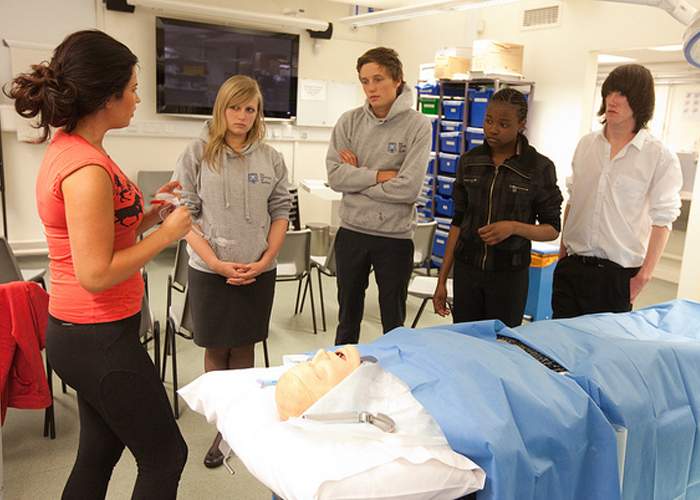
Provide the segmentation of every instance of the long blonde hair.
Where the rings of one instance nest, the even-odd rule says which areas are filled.
[[[225,114],[226,109],[233,105],[242,105],[257,97],[258,102],[258,112],[252,127],[247,134],[243,147],[247,147],[252,144],[260,142],[265,138],[266,132],[263,113],[263,98],[259,87],[256,81],[248,76],[240,75],[235,75],[226,80],[221,86],[217,94],[213,109],[213,117],[209,127],[209,137],[204,152],[204,159],[213,171],[219,171],[224,150],[227,146],[225,140],[228,129]]]

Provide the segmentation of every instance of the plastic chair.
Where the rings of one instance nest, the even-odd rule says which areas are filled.
[[[422,314],[427,302],[433,298],[434,292],[438,281],[438,277],[426,276],[415,276],[408,286],[408,295],[421,299],[422,301],[418,311],[411,325],[411,328],[415,328],[419,319]],[[448,278],[446,285],[448,295],[447,300],[450,305],[453,301],[453,278]]]
[[[322,280],[321,274],[330,277],[336,277],[336,268],[335,249],[334,247],[335,235],[331,239],[329,248],[326,256],[317,256],[311,255],[311,266],[317,270],[320,299],[320,303],[322,316],[322,327],[323,331],[326,331],[325,306],[324,302]],[[303,311],[304,304],[308,287],[308,282],[306,287],[305,286],[301,301],[300,312]]]
[[[144,270],[142,274],[145,286],[145,292],[142,299],[142,304],[139,334],[140,341],[146,350],[149,344],[152,340],[154,347],[154,365],[156,369],[156,373],[160,373],[160,323],[155,319],[150,307],[148,289],[148,275]]]
[[[176,338],[179,336],[185,339],[193,339],[194,325],[187,290],[187,278],[189,257],[186,240],[178,241],[176,252],[175,261],[172,273],[168,276],[166,302],[166,323],[163,356],[161,367],[161,380],[164,382],[168,355],[172,357],[173,407],[175,419],[179,418],[179,401],[177,392],[178,388],[177,359]],[[263,347],[265,366],[269,367],[269,355],[266,340],[263,340]]]
[[[153,197],[159,188],[170,181],[173,174],[172,170],[150,170],[146,171],[137,171],[137,184],[139,188],[144,196],[144,203],[147,204],[151,197]]]
[[[291,198],[291,205],[289,219],[290,224],[293,230],[297,231],[301,230],[301,223],[299,205],[299,196],[297,187],[291,187],[289,191]]]
[[[311,231],[308,229],[297,231],[287,231],[286,237],[278,256],[277,274],[276,281],[280,282],[291,281],[299,281],[294,312],[295,315],[301,312],[300,301],[302,286],[303,281],[306,279],[305,291],[309,287],[312,313],[313,330],[315,335],[317,332],[315,309],[311,278],[311,257],[310,253]]]
[[[44,278],[46,272],[46,268],[40,269],[21,269],[9,244],[4,237],[0,237],[0,283],[5,283],[13,281],[33,281],[39,283],[46,291],[46,286]]]
[[[430,264],[434,238],[437,225],[437,221],[422,223],[418,223],[413,237],[414,248],[413,269],[421,268],[425,268],[428,275],[432,272]]]
[[[137,171],[137,184],[144,197],[144,206],[148,207],[151,200],[160,187],[167,183],[171,180],[173,174],[173,170],[145,171]],[[155,230],[155,226],[140,235],[141,239],[151,232]],[[170,247],[175,245],[170,245]]]
[[[46,290],[44,278],[46,269],[31,269],[21,270],[18,264],[14,254],[8,242],[4,237],[0,237],[0,283],[7,283],[17,281],[33,281],[38,283]],[[43,436],[54,440],[56,435],[55,424],[55,417],[53,403],[52,369],[47,357],[45,357],[47,380],[52,400],[52,405],[45,409],[44,426]],[[66,393],[66,385],[62,381],[63,392]]]

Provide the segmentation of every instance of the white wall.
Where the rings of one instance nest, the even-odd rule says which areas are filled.
[[[139,90],[142,101],[135,114],[132,130],[122,134],[112,133],[106,137],[105,146],[112,156],[128,175],[134,178],[139,170],[171,170],[177,158],[190,139],[197,134],[201,121],[160,115],[155,112],[155,13],[146,9],[137,8],[134,14],[105,11],[101,0],[67,0],[60,2],[49,0],[2,0],[2,14],[0,18],[0,38],[55,45],[74,30],[97,27],[126,43],[140,60]],[[4,120],[2,136],[3,155],[5,160],[8,230],[12,246],[20,253],[45,248],[43,233],[36,212],[34,196],[34,181],[46,146],[18,142],[10,120]],[[299,78],[347,82],[356,82],[354,62],[359,55],[376,44],[376,28],[353,33],[345,26],[335,24],[333,39],[314,42],[304,30],[284,30],[300,34]],[[301,128],[278,123],[271,126],[271,144],[283,153],[293,182],[305,178],[325,178],[325,155],[330,128]],[[280,14],[284,8],[305,8],[305,17],[328,20],[348,15],[349,6],[319,0],[262,2],[249,0],[230,2],[212,0],[208,3],[239,9]],[[315,221],[330,222],[330,204],[301,191],[300,200],[303,223]],[[0,82],[6,82],[12,77],[8,49],[4,47],[0,51]],[[176,131],[172,136],[166,135],[165,128]],[[42,13],[35,16],[26,16],[27,12]],[[153,133],[136,133],[149,128]],[[9,102],[4,97],[0,97],[0,104]],[[6,108],[5,116],[13,118]]]

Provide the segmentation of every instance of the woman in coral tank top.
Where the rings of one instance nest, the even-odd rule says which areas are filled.
[[[7,94],[15,101],[15,108],[23,117],[38,117],[46,141],[52,127],[58,128],[45,153],[36,184],[38,211],[45,229],[49,251],[51,279],[47,355],[57,374],[76,390],[80,419],[80,437],[77,458],[63,493],[63,499],[104,499],[113,468],[126,446],[136,458],[138,473],[132,499],[174,499],[188,449],[174,420],[165,392],[149,357],[139,342],[140,311],[144,286],[139,270],[155,255],[188,232],[192,221],[185,207],[174,208],[156,231],[137,243],[138,235],[161,220],[156,207],[144,212],[143,195],[105,151],[102,141],[107,131],[128,126],[139,101],[137,89],[136,57],[126,46],[100,31],[79,31],[68,36],[55,50],[51,62],[33,65],[30,72],[15,77]],[[172,192],[179,184],[170,182],[159,191]]]

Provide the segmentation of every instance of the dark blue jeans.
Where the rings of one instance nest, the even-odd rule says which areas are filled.
[[[187,457],[187,447],[175,421],[164,389],[153,364],[138,339],[140,314],[122,320],[95,324],[73,324],[50,317],[47,330],[47,355],[53,368],[63,381],[76,390],[80,422],[80,437],[76,461],[63,492],[62,499],[104,499],[111,473],[126,446],[136,458],[138,473],[132,499],[175,499],[180,476]]]

